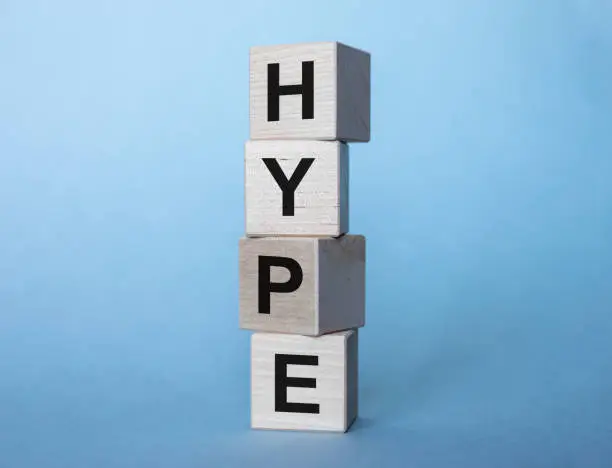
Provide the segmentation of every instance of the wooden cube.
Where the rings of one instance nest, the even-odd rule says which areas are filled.
[[[265,429],[346,432],[357,416],[358,410],[358,330],[350,330],[320,337],[307,337],[296,335],[261,333],[253,333],[251,344],[251,427],[257,429]]]
[[[365,321],[365,237],[357,235],[346,235],[339,238],[293,238],[289,237],[241,238],[239,249],[239,290],[240,328],[251,330],[316,336],[346,329],[362,327]]]
[[[368,142],[370,138],[370,54],[337,42],[310,43],[253,47],[250,51],[250,140],[267,139],[338,140],[350,142]]]
[[[246,235],[251,237],[262,236],[326,236],[337,237],[347,232],[349,227],[349,175],[348,144],[337,142],[286,140],[284,141],[248,141],[245,146],[245,205]]]

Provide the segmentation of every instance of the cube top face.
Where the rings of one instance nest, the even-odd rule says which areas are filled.
[[[266,333],[254,333],[251,340],[251,423],[253,428],[267,429],[329,431],[345,432],[357,414],[357,330],[350,330],[315,338],[293,335]]]
[[[239,248],[239,312],[241,328],[257,331],[315,336],[342,330],[362,327],[365,323],[365,240],[363,236],[346,235],[337,239],[331,238],[270,237],[260,238],[241,238]]]
[[[351,142],[366,142],[370,140],[370,54],[334,41],[298,44],[252,47],[250,51],[250,140],[271,139],[336,140]]]
[[[349,231],[349,185],[348,174],[349,168],[348,145],[340,142],[306,141],[295,140],[273,141],[248,141],[245,146],[245,207],[246,235],[250,237],[277,236],[326,236],[337,237]]]

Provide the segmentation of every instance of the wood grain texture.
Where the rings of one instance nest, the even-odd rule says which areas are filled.
[[[286,140],[284,141],[248,141],[245,146],[245,209],[246,235],[250,237],[267,236],[326,236],[337,237],[349,231],[349,183],[348,176],[349,168],[348,145],[340,142]],[[315,159],[301,180],[293,195],[294,209],[292,215],[283,215],[283,192],[280,185],[264,162],[264,158],[272,158],[276,160],[286,178],[290,180],[303,157]]]
[[[317,287],[316,250],[317,242],[315,238],[274,238],[270,237],[257,239],[241,238],[239,248],[239,288],[240,328],[252,330],[309,335],[317,335]],[[296,291],[288,293],[270,293],[270,314],[259,313],[259,256],[274,256],[287,257],[295,260],[300,264],[303,274],[301,285]],[[286,268],[271,268],[270,281],[278,283],[288,281],[290,274]]]
[[[259,140],[298,139],[305,140],[336,140],[350,142],[369,142],[370,135],[370,54],[337,42],[317,42],[309,43],[252,47],[250,51],[250,140]],[[279,63],[279,82],[281,86],[302,84],[302,63],[306,61],[314,61],[314,119],[302,119],[302,95],[285,95],[280,97],[280,112],[278,121],[268,121],[268,64]]]
[[[356,235],[345,235],[339,238],[310,238],[288,237],[241,238],[239,248],[239,281],[240,327],[249,330],[317,336],[336,331],[362,327],[365,323],[365,237]],[[303,277],[299,288],[292,292],[269,293],[270,303],[270,314],[259,313],[259,256],[277,256],[291,258],[299,263]],[[291,275],[286,268],[271,267],[270,282],[281,283],[288,281]]]
[[[358,330],[349,330],[343,332],[317,337],[310,337],[272,333],[253,333],[251,341],[251,427],[257,429],[319,431],[346,432],[357,417],[358,411]],[[286,367],[288,377],[316,379],[316,388],[287,387],[286,400],[293,403],[306,403],[318,405],[318,413],[307,413],[279,411],[275,403],[278,396],[276,390],[277,376],[275,362],[277,354],[300,356],[316,356],[318,361],[317,365],[290,365]]]

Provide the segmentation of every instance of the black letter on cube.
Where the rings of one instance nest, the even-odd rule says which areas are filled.
[[[261,314],[270,314],[270,293],[290,293],[296,291],[301,285],[303,278],[302,268],[296,260],[287,257],[267,256],[259,256],[258,275],[258,312]],[[289,280],[283,283],[271,283],[271,267],[285,267],[290,273]]]
[[[299,378],[287,376],[287,365],[303,365],[318,366],[318,356],[302,355],[275,354],[275,412],[296,413],[319,414],[319,404],[287,402],[287,387],[312,388],[316,388],[316,379],[312,378]]]
[[[295,191],[300,183],[315,160],[314,158],[302,158],[293,173],[290,179],[287,178],[279,164],[275,158],[263,158],[262,160],[278,185],[282,192],[282,216],[294,216],[295,208]]]
[[[279,63],[272,63],[268,64],[268,121],[280,121],[280,96],[285,95],[302,95],[302,120],[314,119],[314,61],[306,61],[302,63],[302,83],[291,85],[280,85],[280,68]]]

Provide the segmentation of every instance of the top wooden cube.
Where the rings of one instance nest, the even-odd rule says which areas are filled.
[[[320,42],[301,44],[252,47],[250,51],[250,140],[286,140],[291,139],[359,142],[368,142],[370,138],[370,54],[337,42]]]

